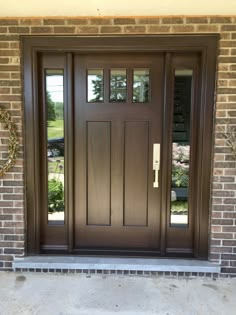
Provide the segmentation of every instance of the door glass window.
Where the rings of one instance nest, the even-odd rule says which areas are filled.
[[[90,102],[103,102],[104,100],[104,89],[103,70],[101,69],[89,69],[87,72],[87,101]]]
[[[126,102],[127,96],[127,81],[126,70],[124,69],[111,69],[110,72],[110,101],[113,102]]]
[[[140,103],[150,102],[149,101],[149,93],[150,95],[149,88],[149,69],[134,69],[133,72],[133,102]]]
[[[49,223],[59,222],[64,224],[64,212],[65,208],[64,195],[64,113],[63,78],[63,70],[48,70],[46,72],[46,100],[47,126],[47,164],[48,176],[47,180],[48,184],[47,188],[48,192],[48,219]]]
[[[191,94],[193,70],[184,69],[182,70],[175,70],[174,106],[173,115],[172,138],[172,162],[171,185],[171,217],[170,222],[171,226],[188,226],[189,216],[189,179],[190,157],[190,134],[191,126],[190,122],[191,110]]]

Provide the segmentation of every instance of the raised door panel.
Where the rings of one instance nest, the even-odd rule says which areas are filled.
[[[111,186],[111,122],[87,122],[87,152],[86,150],[87,158],[87,225],[110,225],[111,221],[111,192],[110,194]]]
[[[148,187],[149,165],[148,161],[149,149],[149,122],[143,121],[130,121],[125,123],[125,144],[124,167],[124,226],[148,226]]]

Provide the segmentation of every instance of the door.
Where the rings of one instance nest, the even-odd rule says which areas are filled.
[[[26,160],[28,253],[88,253],[141,255],[148,254],[206,258],[208,251],[208,237],[211,151],[214,83],[216,36],[187,36],[154,37],[142,36],[126,37],[72,38],[24,39],[25,47],[24,57],[25,99]]]
[[[154,172],[153,167],[153,144],[161,144],[162,138],[164,54],[138,54],[75,55],[74,60],[74,200],[74,239],[75,249],[112,250],[158,251],[160,247],[160,218],[161,214],[160,205],[160,186],[161,170]],[[154,179],[159,184],[154,187]]]

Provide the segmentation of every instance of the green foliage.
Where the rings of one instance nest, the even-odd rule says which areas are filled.
[[[187,144],[183,144],[173,143],[172,158],[172,183],[173,187],[188,187],[189,183],[189,168],[190,150],[190,146]]]
[[[55,105],[51,98],[51,97],[48,91],[46,91],[46,97],[47,113],[47,121],[54,121],[56,120],[56,116]]]
[[[56,118],[58,120],[63,120],[64,118],[64,106],[63,102],[55,102],[55,106]]]
[[[189,181],[189,170],[187,168],[181,167],[181,165],[178,166],[174,165],[173,164],[172,171],[172,180],[174,184],[174,187],[188,187]]]
[[[172,214],[176,213],[178,214],[183,213],[187,213],[188,211],[188,202],[186,201],[175,200],[177,201],[172,201],[171,204],[171,212]]]
[[[48,203],[49,211],[50,213],[60,211],[64,211],[64,190],[62,182],[59,180],[54,178],[48,181]]]

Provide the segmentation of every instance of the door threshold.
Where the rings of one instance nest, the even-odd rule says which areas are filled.
[[[13,263],[13,270],[16,271],[57,272],[84,273],[129,274],[137,274],[172,273],[193,273],[216,274],[220,273],[220,265],[215,263],[204,260],[184,259],[153,258],[137,258],[103,257],[57,256],[45,256],[42,255],[38,256],[16,257]]]

